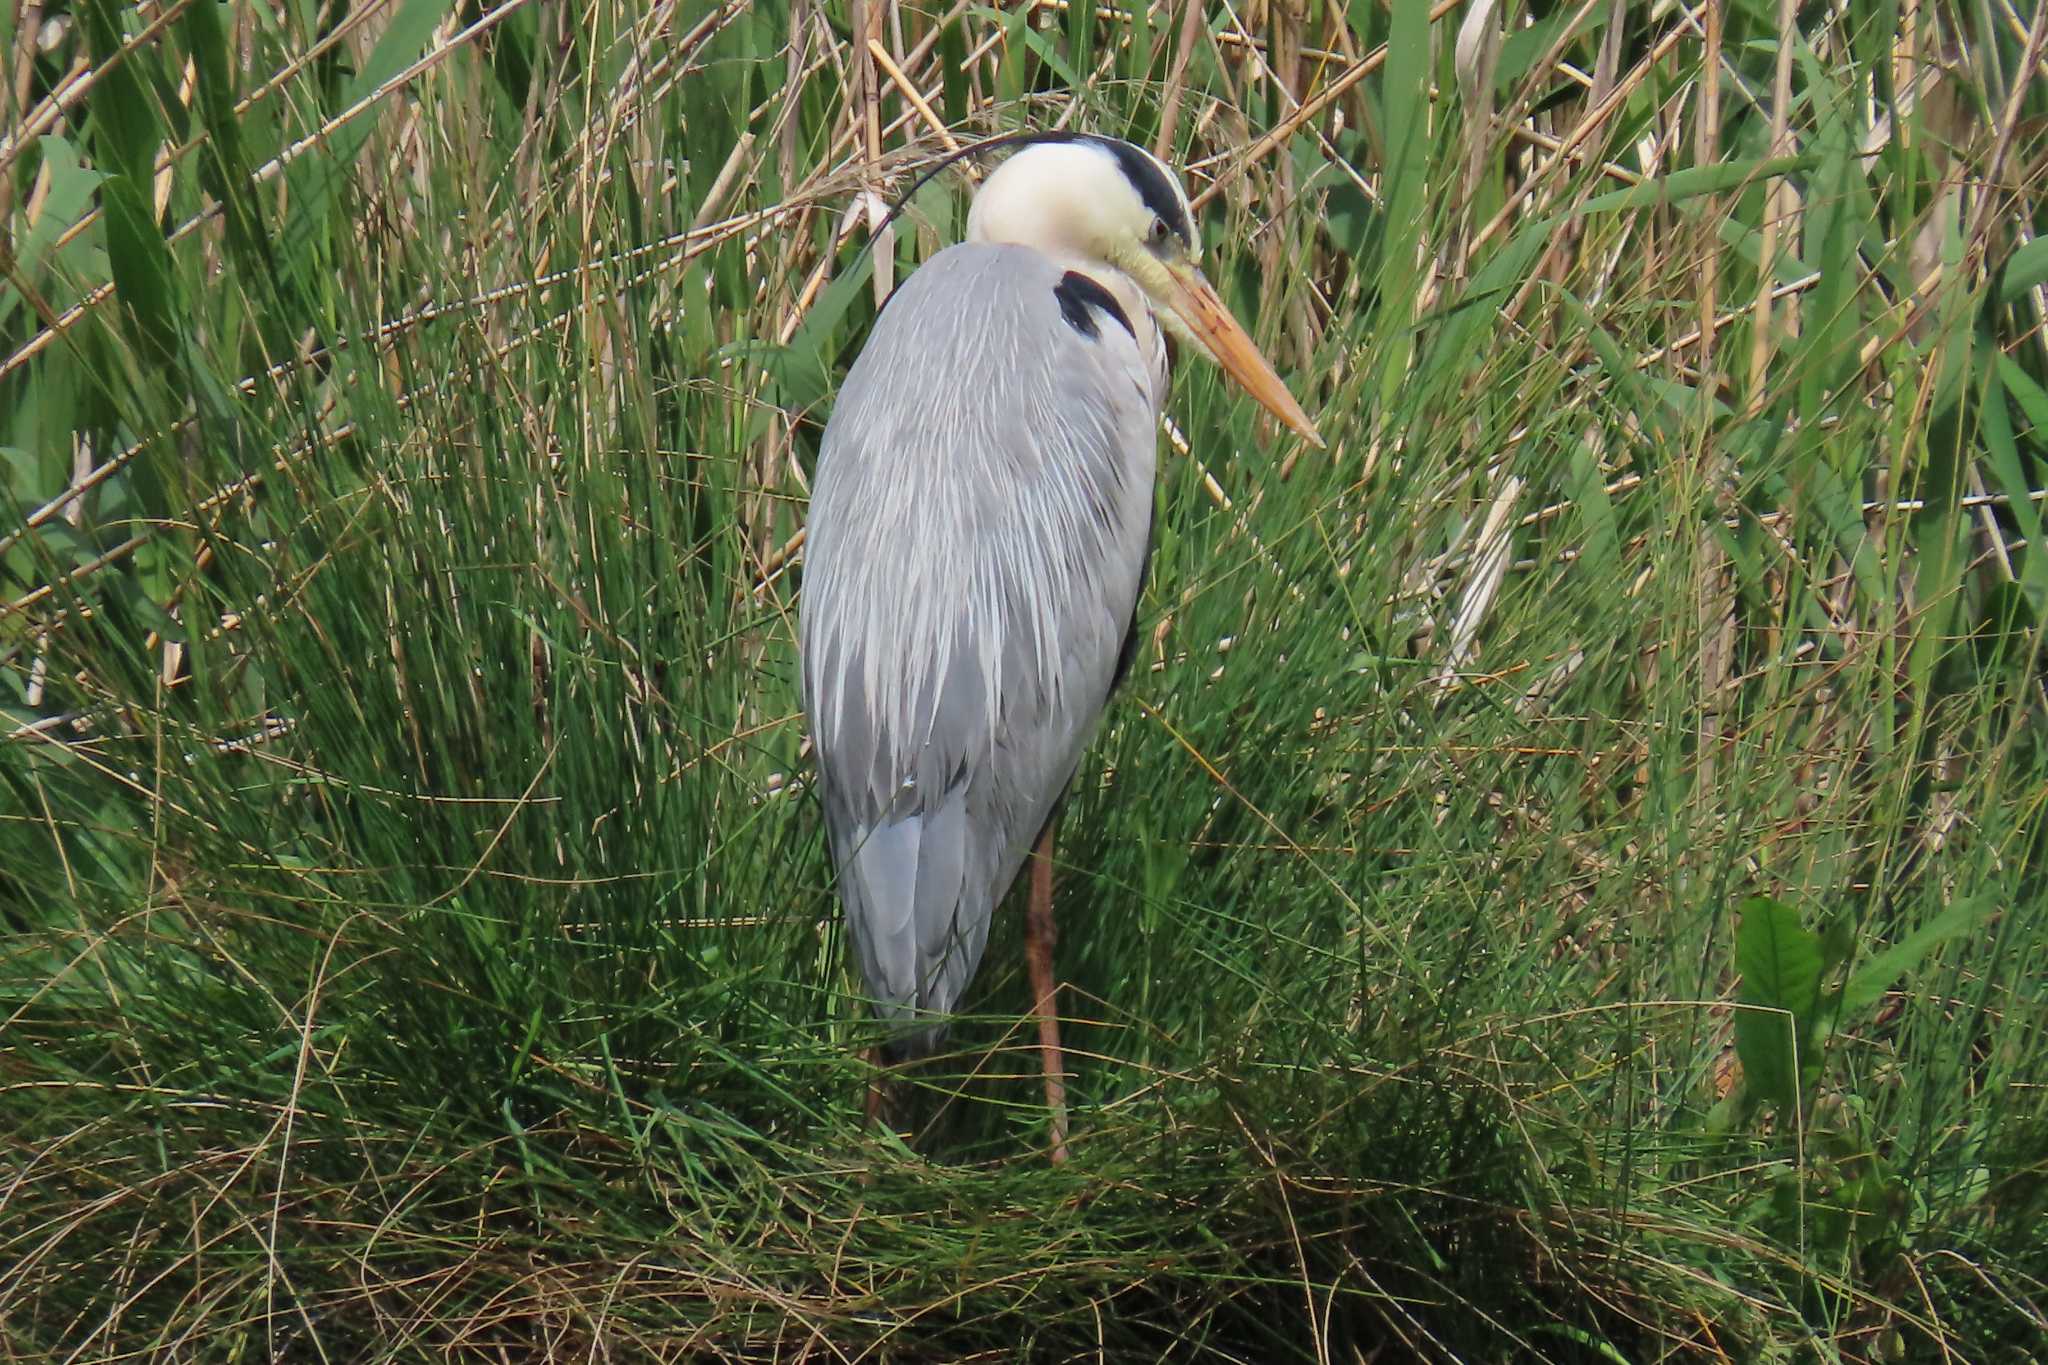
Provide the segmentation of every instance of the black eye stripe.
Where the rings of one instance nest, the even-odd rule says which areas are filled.
[[[1186,245],[1192,245],[1192,227],[1176,189],[1154,160],[1130,144],[1116,139],[1087,136],[1086,140],[1109,151],[1146,206]]]
[[[1091,142],[1111,153],[1144,202],[1191,251],[1194,247],[1192,225],[1177,189],[1168,177],[1141,151],[1127,143],[1099,135],[1060,130],[1006,135],[983,140],[950,152],[926,167],[895,200],[881,226],[894,222],[915,195],[929,180],[960,160],[1004,149],[1052,143]],[[882,235],[879,231],[869,233],[860,251],[863,256]]]
[[[1045,143],[1078,142],[1095,146],[1111,154],[1123,174],[1139,195],[1142,202],[1184,245],[1193,246],[1192,226],[1176,187],[1152,158],[1128,142],[1095,134],[1061,131],[1032,136],[1028,141]]]

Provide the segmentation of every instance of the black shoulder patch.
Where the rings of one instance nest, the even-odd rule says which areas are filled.
[[[1068,270],[1054,288],[1054,294],[1066,322],[1078,332],[1091,339],[1099,338],[1100,330],[1091,309],[1100,309],[1111,315],[1135,340],[1135,333],[1132,323],[1115,296],[1095,280],[1079,272]]]

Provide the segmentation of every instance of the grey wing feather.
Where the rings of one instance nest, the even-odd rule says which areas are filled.
[[[1148,314],[1086,334],[1063,318],[1054,291],[1064,267],[1029,248],[964,244],[942,252],[911,276],[892,299],[843,388],[824,440],[809,516],[800,617],[804,701],[815,741],[828,830],[852,938],[866,983],[887,1016],[919,1029],[907,1046],[933,1046],[980,960],[992,914],[1073,772],[1104,705],[1137,597],[1149,535],[1158,412],[1165,388],[1164,348]]]

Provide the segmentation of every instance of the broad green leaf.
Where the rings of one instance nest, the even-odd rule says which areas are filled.
[[[56,273],[42,269],[58,263],[45,261],[59,237],[85,215],[102,176],[89,165],[84,163],[76,149],[62,136],[50,135],[40,138],[39,149],[48,186],[37,209],[37,216],[16,244],[16,269],[42,292],[46,302],[58,307],[70,301],[72,288],[53,289]],[[5,326],[24,299],[9,277],[0,274],[0,328]],[[67,263],[72,275],[84,254],[75,242]],[[91,285],[100,281],[81,278],[78,285]]]
[[[75,568],[85,565],[98,557],[101,547],[85,532],[60,518],[46,522],[32,533],[32,538],[42,543],[56,558],[69,560],[68,567]]]
[[[76,148],[63,136],[52,134],[39,139],[40,153],[50,181],[37,211],[38,216],[16,245],[16,261],[24,271],[32,272],[41,264],[54,241],[82,218],[89,208],[92,195],[104,177],[83,160]]]
[[[1749,1089],[1757,1097],[1790,1112],[1801,1089],[1801,1072],[1813,1066],[1813,1026],[1819,1003],[1822,957],[1819,937],[1803,927],[1796,909],[1768,897],[1753,897],[1742,905],[1736,939],[1736,964],[1741,976],[1735,1025],[1736,1048]]]

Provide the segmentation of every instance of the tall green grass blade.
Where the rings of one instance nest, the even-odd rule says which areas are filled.
[[[173,273],[171,256],[141,189],[123,173],[102,178],[99,187],[114,285],[143,363],[160,373],[174,368],[182,350],[180,319],[184,314]]]
[[[322,268],[316,243],[336,227],[337,201],[349,170],[373,131],[382,109],[370,100],[421,54],[450,8],[446,0],[404,0],[360,70],[340,89],[332,114],[341,121],[319,144],[288,167],[289,206],[280,236],[282,256],[297,269],[310,290]]]
[[[1818,158],[1811,154],[1772,158],[1761,157],[1726,160],[1707,166],[1681,168],[1655,180],[1589,197],[1577,210],[1584,214],[1600,214],[1645,209],[1666,204],[1682,204],[1696,198],[1744,189],[1772,177],[1795,175],[1819,165]]]
[[[2016,248],[2006,260],[2002,274],[2002,302],[2013,302],[2048,281],[2048,238],[2037,238]]]
[[[91,131],[96,161],[106,173],[124,175],[133,186],[148,187],[154,183],[156,155],[163,138],[162,125],[146,83],[138,69],[155,61],[148,48],[124,49],[119,9],[108,0],[94,0],[83,8],[81,17],[99,70],[91,93],[92,115]]]
[[[1377,279],[1380,302],[1393,329],[1380,374],[1379,409],[1393,409],[1395,397],[1407,379],[1413,343],[1405,326],[1412,318],[1426,230],[1425,199],[1431,147],[1428,94],[1432,72],[1430,27],[1427,0],[1403,0],[1393,6],[1387,42],[1387,78],[1382,87],[1382,114],[1385,130],[1386,164],[1382,173],[1385,214]]]
[[[1978,929],[1988,917],[2004,908],[1991,896],[1979,896],[1955,902],[1854,970],[1841,988],[1840,1012],[1850,1017],[1876,1004],[1888,990],[1919,967],[1934,950],[1942,944]]]

